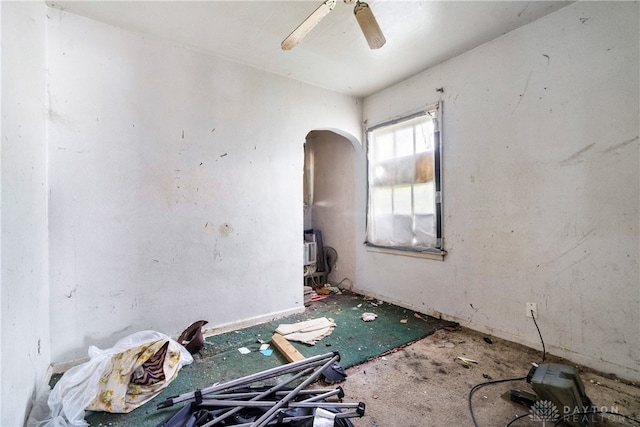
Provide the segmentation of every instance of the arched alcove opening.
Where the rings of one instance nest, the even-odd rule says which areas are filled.
[[[315,239],[319,236],[324,250],[318,249],[317,270],[328,274],[310,274],[309,268],[305,268],[305,284],[314,287],[321,286],[326,283],[350,287],[355,276],[356,227],[355,214],[356,162],[362,147],[358,139],[353,136],[335,129],[316,129],[307,134],[305,142],[304,183],[304,228],[307,239],[312,229]]]

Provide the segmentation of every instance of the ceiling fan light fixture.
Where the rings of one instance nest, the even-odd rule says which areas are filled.
[[[356,4],[354,8],[354,14],[359,25],[366,39],[368,44],[371,49],[379,49],[387,42],[368,4],[364,2],[356,1]]]

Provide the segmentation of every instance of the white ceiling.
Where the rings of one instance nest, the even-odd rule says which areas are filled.
[[[50,6],[130,30],[156,35],[203,51],[298,80],[358,97],[369,95],[568,5],[571,1],[468,1],[372,0],[368,2],[387,40],[382,49],[370,50],[353,15],[353,5],[339,0],[332,12],[291,51],[282,51],[279,44],[293,29],[321,4],[321,0],[259,1],[46,1]]]

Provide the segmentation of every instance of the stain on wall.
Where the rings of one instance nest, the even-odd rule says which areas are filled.
[[[232,225],[228,223],[225,223],[219,226],[219,232],[222,237],[227,237],[232,234],[234,230]]]

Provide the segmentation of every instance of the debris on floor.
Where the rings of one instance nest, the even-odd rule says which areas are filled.
[[[304,294],[304,305],[306,306],[310,306],[312,302],[312,298],[315,293],[312,287],[310,286],[304,286],[303,290]]]
[[[335,320],[324,317],[322,317],[292,324],[282,324],[277,327],[276,332],[283,336],[288,340],[302,342],[309,345],[313,345],[323,338],[331,334],[336,326]]]
[[[33,412],[45,418],[28,421],[51,425],[87,425],[84,421],[85,411],[101,411],[115,413],[128,413],[147,402],[157,395],[176,378],[181,367],[192,363],[194,359],[187,349],[169,337],[159,332],[151,331],[139,331],[120,340],[111,348],[103,350],[91,345],[88,351],[90,360],[67,370],[51,391],[48,400],[42,403],[49,406]]]
[[[460,356],[458,356],[457,358],[456,356],[456,361],[460,361],[463,365],[467,366],[471,364],[477,364],[479,363],[475,360]]]
[[[364,416],[365,406],[363,402],[349,403],[341,402],[345,392],[340,387],[331,389],[307,388],[313,383],[328,369],[335,365],[340,358],[338,353],[334,352],[294,362],[206,388],[166,399],[158,405],[158,409],[167,408],[179,403],[191,401],[189,405],[185,405],[168,419],[156,427],[202,427],[216,424],[223,425],[248,425],[259,427],[270,425],[273,420],[293,427],[307,425],[310,420],[321,422],[327,419],[332,419],[331,426],[352,427],[349,418]],[[255,385],[268,382],[275,380],[275,385]],[[298,384],[293,388],[293,383]]]
[[[373,321],[378,317],[377,314],[369,312],[364,312],[366,313],[362,313],[361,317],[363,321],[368,322]]]
[[[276,349],[283,355],[288,362],[297,362],[305,359],[305,356],[300,353],[287,339],[278,333],[274,333],[271,342]],[[333,384],[343,382],[347,376],[346,371],[339,364],[335,363],[333,365],[325,369],[321,374],[324,381],[329,384]]]
[[[91,426],[135,427],[154,427],[172,413],[171,409],[152,414],[155,404],[166,397],[180,394],[233,378],[281,365],[285,361],[271,341],[273,333],[281,323],[296,323],[313,318],[327,317],[335,320],[337,326],[329,337],[324,338],[314,346],[291,342],[306,358],[332,350],[340,351],[340,363],[345,369],[355,366],[389,352],[395,352],[416,340],[440,330],[451,323],[423,315],[427,320],[419,321],[413,318],[414,311],[395,306],[387,302],[375,309],[359,295],[343,290],[341,295],[332,294],[322,301],[312,303],[311,307],[303,312],[238,330],[215,334],[215,327],[206,336],[205,346],[194,358],[194,364],[183,370],[160,398],[129,414],[111,414],[103,412],[95,412],[87,415],[87,420]],[[355,401],[366,401],[373,398],[369,395],[353,394],[352,372],[348,371],[349,375],[343,387]],[[435,353],[452,364],[455,356],[466,356],[460,349],[438,349]],[[365,311],[375,312],[379,316],[374,323],[363,324],[360,315]],[[270,343],[275,352],[270,358],[258,353],[260,345]],[[244,357],[238,351],[239,347],[246,347],[252,352]],[[477,358],[483,367],[483,372],[475,372],[478,376],[486,370],[486,360]],[[445,334],[441,339],[453,340],[455,335]],[[385,403],[389,396],[376,391]],[[392,422],[384,423],[377,419],[379,425],[399,425]],[[464,334],[455,336],[456,347]],[[408,318],[408,324],[399,323],[402,318]],[[354,424],[362,425],[363,420],[353,420]],[[489,351],[496,346],[488,346],[480,341]],[[430,381],[442,375],[430,375]],[[430,367],[431,355],[425,363]],[[406,423],[402,425],[420,425],[420,423]],[[320,379],[318,386],[325,383]]]
[[[319,295],[327,295],[331,294],[331,290],[329,288],[325,287],[317,287],[315,290],[315,292]]]
[[[311,305],[314,302],[322,300],[332,295],[341,295],[342,291],[337,286],[333,286],[328,284],[318,286],[314,287],[308,286],[304,286],[304,305],[307,307]]]
[[[317,408],[314,420],[313,427],[334,427],[335,423],[335,413],[333,413],[321,408]]]
[[[301,360],[305,358],[285,337],[280,334],[276,333],[272,337],[271,343],[285,358],[289,362],[293,362]]]
[[[273,349],[271,349],[269,344],[264,343],[260,346],[259,350],[263,355],[267,356],[271,356],[273,352]]]
[[[204,346],[204,339],[202,331],[203,326],[209,322],[205,320],[199,320],[191,324],[182,332],[177,341],[187,349],[192,355],[198,353]]]
[[[343,367],[338,364],[339,363],[335,363],[329,367],[322,372],[321,377],[324,382],[328,384],[335,384],[340,383],[345,381],[348,375],[347,374]]]
[[[323,300],[329,297],[329,295],[321,295],[314,292],[311,297],[311,302],[315,302],[318,301]]]
[[[449,341],[440,341],[432,344],[433,347],[438,348],[454,348],[455,346],[455,344]]]

